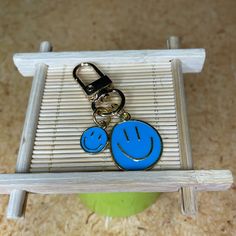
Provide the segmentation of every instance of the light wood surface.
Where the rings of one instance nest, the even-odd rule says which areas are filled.
[[[66,66],[50,66],[48,70],[40,112],[31,164],[31,172],[81,171],[119,170],[115,165],[112,159],[109,149],[95,155],[88,154],[81,149],[79,141],[83,131],[89,127],[94,126],[92,119],[92,112],[90,104],[84,93],[72,76],[73,66],[70,65]],[[121,89],[126,97],[126,102],[125,109],[131,114],[132,118],[146,121],[155,127],[160,133],[164,142],[164,148],[162,156],[159,162],[155,165],[154,169],[180,169],[180,161],[178,134],[176,114],[175,96],[171,64],[170,62],[162,63],[153,62],[140,64],[135,62],[128,64],[122,64],[119,68],[116,64],[101,65],[101,70],[110,77],[113,82],[115,87]],[[92,69],[86,68],[81,71],[81,76],[85,83],[97,79]],[[119,120],[112,121],[108,129],[109,134],[111,129]],[[69,145],[73,142],[73,146]]]
[[[201,71],[205,60],[205,49],[174,49],[172,50],[133,50],[125,51],[121,50],[117,51],[97,51],[89,52],[91,51],[77,52],[52,52],[43,54],[37,53],[18,53],[14,55],[13,60],[19,71],[23,76],[33,76],[35,71],[35,65],[39,63],[43,63],[49,66],[62,66],[67,65],[74,66],[82,62],[88,61],[91,62],[95,62],[99,65],[109,64],[111,63],[119,65],[119,64],[136,63],[161,62],[168,62],[172,60],[177,58],[181,60],[183,67],[183,73],[196,73]]]
[[[0,194],[9,194],[13,189],[22,190],[33,193],[48,194],[82,193],[93,192],[173,192],[177,191],[182,187],[193,187],[197,191],[217,191],[226,190],[230,188],[233,182],[233,178],[231,172],[227,170],[181,170],[177,171],[144,171],[96,172],[86,173],[81,172],[73,173],[42,173],[34,174],[30,173],[20,174],[0,174]]]

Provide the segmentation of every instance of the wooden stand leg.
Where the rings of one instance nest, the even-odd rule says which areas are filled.
[[[176,101],[177,121],[179,133],[181,163],[182,169],[193,169],[190,138],[188,127],[187,112],[186,105],[184,88],[184,84],[182,71],[181,60],[175,59],[172,63],[172,68],[176,93]],[[182,213],[185,215],[192,216],[196,215],[197,211],[196,193],[193,187],[184,187],[180,189],[181,207]],[[172,35],[167,41],[167,45],[169,49],[178,49],[180,45],[179,38]]]
[[[31,160],[32,152],[35,136],[37,125],[40,108],[41,98],[43,94],[43,89],[47,71],[47,65],[43,64],[38,64],[35,69],[35,73],[32,84],[31,92],[27,109],[24,126],[22,134],[21,141],[16,167],[16,173],[22,173],[28,172]],[[24,209],[26,198],[27,193],[25,191],[17,190],[13,190],[10,195],[7,212],[7,218],[12,219],[16,219],[24,215]],[[52,48],[50,43],[45,41],[40,44],[40,52],[46,52],[51,51]]]

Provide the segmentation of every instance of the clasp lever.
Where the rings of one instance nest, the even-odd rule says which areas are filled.
[[[95,100],[97,97],[98,93],[101,94],[101,91],[105,90],[102,93],[107,93],[112,90],[113,86],[112,87],[112,82],[110,78],[102,73],[94,64],[87,62],[83,62],[76,66],[73,71],[73,76],[80,85],[90,100]],[[87,85],[85,85],[81,79],[79,77],[79,72],[82,67],[84,67],[85,66],[89,66],[93,68],[96,73],[100,76],[100,78]]]

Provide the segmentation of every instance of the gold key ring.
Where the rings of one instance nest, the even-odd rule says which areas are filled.
[[[93,120],[98,126],[103,128],[106,129],[109,124],[111,120],[111,117],[109,116],[105,116],[105,117],[106,118],[102,120],[98,120],[97,117],[97,116],[104,117],[101,114],[109,112],[109,109],[103,107],[99,107],[95,109],[93,113]]]
[[[116,106],[115,106],[107,112],[102,112],[101,116],[107,117],[108,116],[116,116],[119,112],[123,110],[125,103],[125,98],[124,94],[119,90],[117,89],[112,89],[111,91],[104,93],[104,91],[101,91],[101,93],[98,93],[97,99],[92,102],[91,106],[94,112],[97,109],[96,104],[96,102],[103,98],[104,96],[109,95],[113,93],[115,93],[119,95],[121,99],[121,103]]]

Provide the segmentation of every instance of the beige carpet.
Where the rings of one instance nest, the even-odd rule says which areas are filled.
[[[15,68],[12,62],[12,56],[14,52],[37,51],[40,40],[48,40],[52,42],[56,51],[71,50],[143,49],[165,48],[165,41],[168,35],[177,35],[182,37],[182,46],[186,48],[195,48],[202,47],[207,49],[207,58],[204,70],[201,74],[186,76],[186,88],[191,136],[194,162],[197,169],[230,169],[236,175],[236,98],[236,76],[235,59],[236,47],[235,41],[236,35],[236,0],[180,1],[120,1],[69,1],[1,0],[0,5],[0,134],[0,172],[5,173],[14,171],[19,142],[29,93],[31,85],[31,79],[22,78]],[[151,208],[136,216],[125,219],[114,219],[108,222],[102,217],[97,216],[85,208],[77,199],[75,195],[49,196],[29,195],[26,217],[18,222],[7,221],[4,215],[8,199],[7,195],[0,197],[0,235],[140,235],[236,235],[236,187],[226,192],[211,192],[198,194],[199,213],[196,219],[192,219],[182,216],[179,209],[179,199],[177,193],[163,194]]]

